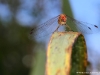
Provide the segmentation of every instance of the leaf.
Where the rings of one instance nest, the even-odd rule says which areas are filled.
[[[86,46],[84,38],[82,34],[78,32],[74,32],[70,31],[71,32],[54,32],[53,35],[52,35],[48,45],[47,53],[46,68],[46,75],[82,75],[80,74],[84,75],[86,74],[79,73],[79,74],[76,72],[86,72],[87,61],[87,57]]]

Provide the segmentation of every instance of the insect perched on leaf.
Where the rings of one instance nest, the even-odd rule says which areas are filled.
[[[71,29],[68,25],[67,23],[70,21],[70,23],[68,24],[73,23],[76,28],[82,33],[91,34],[99,32],[99,27],[96,25],[91,24],[84,22],[76,20],[72,18],[67,15],[63,14],[61,14],[57,16],[53,18],[52,18],[44,23],[39,25],[35,28],[32,29],[30,33],[32,35],[37,38],[40,37],[42,37],[54,32],[58,30],[59,27],[64,25],[65,26],[67,27],[70,32]]]

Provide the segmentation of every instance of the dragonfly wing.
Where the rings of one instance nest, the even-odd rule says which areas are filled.
[[[84,22],[76,20],[68,16],[67,15],[68,21],[69,19],[72,23],[73,21],[73,23],[78,30],[82,33],[91,34],[100,32],[99,27],[96,25],[91,24]]]
[[[86,34],[90,33],[88,34],[93,33],[91,34],[96,33],[100,32],[99,27],[96,25],[91,24],[84,22],[80,22],[80,24],[77,24],[77,27],[81,27],[79,28],[82,32],[83,30],[83,33],[88,33]]]
[[[38,26],[37,27],[32,29],[31,31],[31,35],[36,38],[41,38],[50,34],[51,33],[53,33],[56,29],[58,25],[58,17],[60,16],[57,16],[53,18]]]

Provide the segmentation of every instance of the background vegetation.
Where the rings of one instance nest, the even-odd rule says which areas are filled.
[[[45,46],[41,43],[37,43],[35,40],[30,38],[30,34],[29,34],[32,27],[36,26],[40,20],[41,21],[44,17],[45,19],[46,14],[50,14],[48,13],[46,13],[45,6],[46,8],[45,3],[47,3],[43,0],[24,0],[0,0],[0,6],[2,6],[0,10],[0,43],[0,75],[41,75],[39,74],[44,75],[45,61],[45,52],[44,47],[40,47],[42,46],[40,45]],[[33,21],[29,21],[28,23],[24,21],[23,23],[18,20],[23,20],[23,16],[19,18],[17,16],[20,10],[24,10],[26,14],[27,12],[31,17],[31,18],[35,18],[31,20]],[[63,8],[60,10],[62,10],[66,13],[71,15],[69,6],[68,1],[64,0],[63,0],[62,4]],[[10,13],[5,11],[6,12],[3,12],[5,7],[6,5],[8,9],[9,7]],[[10,14],[6,16],[4,13],[4,16],[1,14],[2,12],[8,14]],[[24,17],[26,21],[30,18],[26,17]],[[27,5],[23,4],[26,2],[30,3]],[[34,6],[30,7],[31,3],[32,5]],[[35,48],[38,47],[39,49]],[[53,0],[49,0],[51,1]],[[45,13],[45,17],[44,15]],[[33,4],[32,3],[33,1]]]

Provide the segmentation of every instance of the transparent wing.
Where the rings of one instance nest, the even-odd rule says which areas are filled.
[[[32,29],[30,34],[34,36],[33,37],[37,38],[41,38],[47,35],[49,35],[49,34],[54,32],[59,25],[58,22],[59,15],[57,16],[53,18],[52,18],[44,23],[40,25],[39,25],[36,27]]]
[[[76,28],[82,33],[87,33],[87,34],[97,33],[100,32],[100,30],[99,27],[97,25],[89,24],[90,23],[82,22],[82,21],[79,21],[72,18],[67,15],[67,19],[69,20],[67,22],[69,21],[70,23],[73,22],[74,25],[75,25]],[[71,22],[70,21],[71,21]]]

